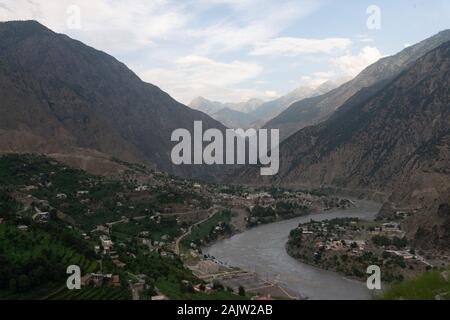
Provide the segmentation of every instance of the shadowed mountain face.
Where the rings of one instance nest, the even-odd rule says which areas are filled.
[[[91,149],[123,160],[152,163],[162,170],[180,174],[196,175],[209,174],[213,168],[197,167],[177,167],[172,165],[170,154],[173,144],[170,140],[172,131],[179,128],[192,129],[195,120],[202,120],[205,128],[225,129],[222,125],[201,112],[193,110],[179,103],[155,86],[143,82],[123,64],[110,56],[87,46],[64,35],[57,34],[34,21],[0,23],[0,152],[76,153],[83,149]]]
[[[450,71],[450,42],[447,42],[423,57],[393,80],[362,90],[348,101],[330,119],[319,125],[306,128],[293,135],[281,144],[280,152],[281,160],[280,173],[270,183],[286,185],[312,187],[328,186],[353,189],[365,189],[372,194],[377,191],[392,193],[391,199],[392,203],[406,203],[410,206],[424,207],[431,206],[450,199]],[[244,176],[249,180],[257,183],[261,181],[255,168],[249,168]]]
[[[285,139],[297,131],[308,126],[317,124],[329,118],[332,113],[338,109],[351,97],[356,93],[363,88],[368,87],[383,81],[388,81],[399,75],[403,71],[412,65],[416,60],[443,43],[450,40],[450,30],[446,30],[416,45],[412,46],[393,56],[382,59],[367,68],[354,79],[334,90],[330,92],[320,96],[302,100],[293,104],[285,111],[278,116],[267,123],[264,127],[269,128],[280,128],[280,139]]]

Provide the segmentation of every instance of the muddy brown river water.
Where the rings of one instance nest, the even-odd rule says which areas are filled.
[[[357,207],[346,210],[335,210],[266,225],[251,229],[225,240],[216,243],[210,247],[202,249],[205,254],[209,254],[224,263],[250,271],[256,272],[259,276],[275,282],[300,296],[315,300],[361,300],[370,298],[371,294],[364,283],[345,277],[336,273],[319,269],[297,261],[288,255],[285,248],[290,231],[297,227],[299,223],[307,222],[311,219],[318,221],[340,217],[357,217],[370,220],[374,218],[381,207],[379,203],[364,201],[357,201]]]

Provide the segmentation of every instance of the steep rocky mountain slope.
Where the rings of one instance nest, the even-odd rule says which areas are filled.
[[[419,231],[420,242],[428,236],[441,243],[443,235],[450,235],[450,211],[445,209],[450,200],[450,42],[446,42],[423,57],[393,80],[381,83],[362,90],[350,99],[328,120],[316,126],[308,127],[294,134],[281,144],[280,152],[281,162],[279,175],[265,182],[276,184],[307,187],[330,186],[343,189],[363,190],[367,195],[385,191],[390,196],[381,213],[387,215],[404,211],[415,214],[409,221],[407,229],[410,237],[415,237]],[[248,168],[243,177],[255,183],[262,183],[256,168]],[[419,226],[426,229],[418,231]]]
[[[64,35],[57,34],[34,21],[0,23],[0,152],[30,152],[50,154],[72,154],[76,156],[85,150],[92,150],[127,161],[152,163],[162,170],[180,174],[196,175],[207,174],[214,169],[195,166],[189,167],[174,167],[170,159],[170,152],[172,147],[171,134],[177,128],[192,128],[195,120],[202,120],[205,128],[214,128],[225,129],[222,125],[205,114],[191,109],[179,103],[157,87],[142,81],[123,64],[107,54],[89,47]]]
[[[269,128],[279,128],[281,139],[285,139],[297,131],[305,127],[319,123],[327,119],[332,113],[338,109],[351,97],[363,88],[371,86],[379,82],[389,80],[395,77],[414,63],[419,58],[431,50],[437,47],[443,43],[450,40],[450,30],[446,30],[413,46],[407,48],[396,55],[384,58],[362,71],[356,78],[346,83],[334,90],[321,96],[305,99],[295,103],[277,117],[268,122],[264,127]]]

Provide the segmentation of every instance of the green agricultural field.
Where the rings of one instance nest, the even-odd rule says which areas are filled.
[[[62,226],[53,225],[39,226],[31,226],[28,231],[19,231],[16,224],[9,223],[0,224],[0,255],[2,260],[0,271],[0,289],[6,294],[21,294],[56,283],[65,283],[67,265],[78,265],[85,272],[94,272],[97,268],[97,264],[90,250],[82,240],[69,230],[65,230]]]
[[[151,219],[157,209],[154,205],[154,194],[134,194],[135,184],[93,176],[83,171],[70,168],[49,158],[30,155],[2,155],[0,159],[0,235],[0,299],[114,300],[119,299],[130,299],[130,290],[123,284],[133,279],[132,275],[143,275],[147,278],[144,300],[154,294],[155,285],[159,284],[161,292],[173,298],[200,299],[219,299],[237,298],[235,294],[222,290],[214,290],[211,294],[193,292],[192,286],[182,285],[187,281],[194,284],[200,283],[176,256],[163,257],[157,252],[150,253],[147,248],[139,247],[137,239],[140,232],[148,230],[150,239],[160,240],[164,234],[174,239],[180,235],[180,227],[176,218],[161,216]],[[122,242],[126,249],[118,246],[114,249],[127,268],[119,268],[107,257],[102,258],[102,272],[120,275],[123,288],[97,288],[87,287],[80,290],[69,290],[65,287],[68,265],[78,265],[84,274],[98,272],[100,268],[98,261],[101,257],[94,252],[94,247],[98,242],[98,235],[89,233],[97,225],[103,225],[109,222],[119,222],[112,226],[111,238],[115,243]],[[230,231],[231,213],[223,210],[193,230],[191,242],[217,237],[216,227],[220,225],[222,229]],[[168,188],[163,201],[178,201],[178,190]],[[49,213],[44,223],[33,221],[32,217],[38,210]],[[184,191],[180,196],[193,197]],[[28,204],[23,198],[33,199]],[[122,219],[139,217],[143,219]]]
[[[199,225],[193,227],[190,235],[183,240],[183,246],[188,247],[191,242],[198,243],[201,241],[210,241],[215,239],[213,232],[216,226],[217,226],[221,223],[225,223],[227,225],[231,228],[229,225],[233,214],[229,211],[221,211],[206,221]],[[230,228],[229,232],[231,233],[232,231]]]
[[[129,290],[120,288],[93,288],[87,287],[80,290],[71,290],[65,289],[54,294],[48,297],[49,300],[131,300],[131,294]]]
[[[412,280],[403,282],[399,284],[393,285],[387,289],[387,291],[382,295],[377,297],[376,299],[383,300],[435,300],[438,295],[441,299],[450,300],[450,279],[445,279],[442,275],[443,271],[433,270],[422,275]]]
[[[157,287],[167,295],[169,299],[174,300],[239,300],[246,299],[232,292],[227,291],[223,289],[213,291],[209,293],[199,292],[193,292],[192,288],[188,288],[184,287],[178,283],[173,282],[165,280],[157,282]]]
[[[113,234],[119,238],[136,237],[141,232],[148,231],[152,240],[160,241],[162,236],[167,235],[171,237],[172,239],[176,237],[180,234],[180,228],[175,217],[166,217],[162,216],[160,222],[158,223],[148,218],[143,220],[137,221],[130,221],[127,223],[121,223],[113,226]]]

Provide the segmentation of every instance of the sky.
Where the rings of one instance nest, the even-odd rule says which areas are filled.
[[[395,54],[405,48],[450,27],[450,1],[445,0],[252,0],[0,0],[0,21],[17,20],[37,20],[56,32],[62,33],[112,55],[126,64],[145,81],[158,86],[179,101],[186,104],[199,95],[220,102],[237,102],[256,98],[271,100],[301,86],[315,87],[326,81],[355,76],[366,67],[384,56]]]

